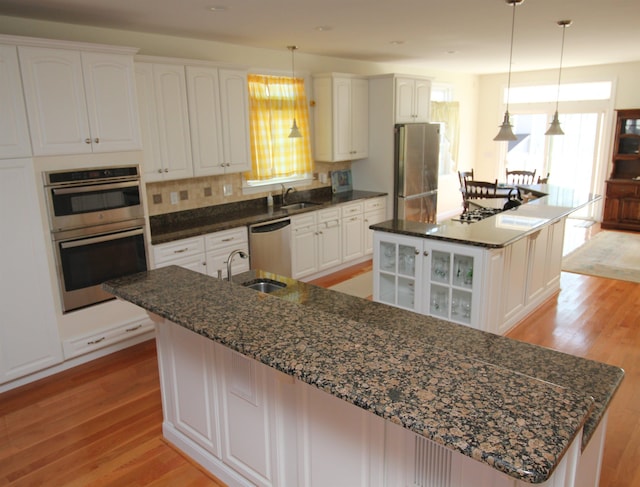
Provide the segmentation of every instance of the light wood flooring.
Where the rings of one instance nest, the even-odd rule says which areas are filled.
[[[161,431],[162,415],[155,347],[150,341],[0,395],[0,486],[223,486],[164,442]],[[640,487],[640,332],[640,284],[567,273],[562,273],[561,292],[510,332],[510,337],[624,367],[627,376],[611,404],[600,487]],[[314,282],[327,287],[370,269],[372,263],[368,262]],[[585,239],[597,228],[576,230]]]

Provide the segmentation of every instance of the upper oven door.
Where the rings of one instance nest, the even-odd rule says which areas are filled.
[[[139,180],[132,181],[60,186],[50,186],[46,187],[51,227],[52,232],[76,228],[99,225],[106,223],[143,218]]]

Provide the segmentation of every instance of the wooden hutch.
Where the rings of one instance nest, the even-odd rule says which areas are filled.
[[[602,225],[604,229],[634,230],[640,231],[640,109],[633,109],[617,110],[616,129],[613,148],[612,167],[610,178],[606,182],[606,195]]]

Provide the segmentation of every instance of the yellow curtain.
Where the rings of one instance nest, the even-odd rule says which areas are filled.
[[[244,175],[247,180],[262,180],[308,174],[314,170],[311,154],[308,105],[304,89],[304,79],[259,75],[250,74],[248,78],[250,101],[250,127],[252,162],[252,170]],[[302,138],[288,138],[295,117]]]
[[[459,102],[441,102],[433,101],[431,104],[431,121],[444,123],[445,130],[445,138],[449,145],[449,152],[452,166],[450,170],[455,171],[457,169],[459,146]]]

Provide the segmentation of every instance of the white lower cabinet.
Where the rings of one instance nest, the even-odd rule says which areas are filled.
[[[530,484],[509,477],[488,465],[444,447],[376,415],[229,349],[207,338],[155,316],[164,416],[163,433],[170,442],[230,487],[388,487],[411,486],[464,487],[523,487]],[[577,435],[549,480],[542,485],[549,487],[573,487],[596,484],[600,461],[605,428],[603,423],[581,456],[581,434]]]
[[[297,278],[308,276],[339,265],[343,262],[342,247],[343,236],[340,215],[340,207],[333,207],[325,209],[307,213],[292,217],[292,277]]]
[[[481,329],[480,298],[483,275],[483,249],[473,247],[439,243],[426,239],[376,232],[374,236],[374,300],[400,307],[423,314],[434,316]]]
[[[342,232],[343,236],[342,243],[342,253],[344,261],[353,260],[358,258],[364,256],[364,248],[365,236],[363,220],[364,204],[361,200],[353,203],[342,205]]]
[[[0,239],[0,307],[1,311],[0,340],[0,383],[8,382],[62,362],[63,358],[52,291],[50,284],[44,236],[38,202],[33,164],[32,159],[0,159],[0,220],[3,224]]]
[[[230,253],[237,249],[249,254],[247,229],[245,226],[204,235],[175,241],[163,244],[153,245],[154,264],[156,268],[172,265],[176,265],[215,277],[227,278],[227,260]],[[243,259],[237,254],[232,263],[232,273],[236,274],[249,270],[249,259]]]
[[[535,309],[545,300],[559,290],[565,220],[563,219],[544,227],[502,248],[493,249],[383,232],[374,232],[374,300],[420,313],[437,317],[486,331],[503,334]]]
[[[364,201],[364,218],[363,222],[364,242],[364,254],[372,254],[373,250],[373,237],[374,231],[368,228],[372,225],[382,222],[386,220],[386,197],[380,197],[369,199]]]

